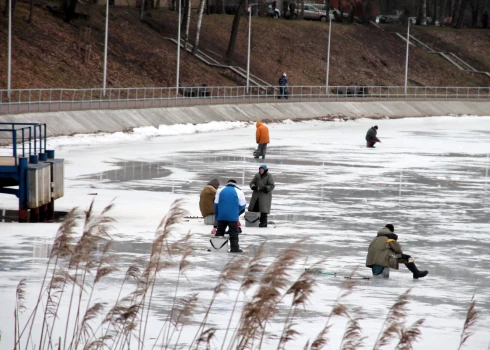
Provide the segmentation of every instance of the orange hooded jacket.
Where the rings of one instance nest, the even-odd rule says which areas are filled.
[[[257,129],[256,130],[256,140],[257,144],[266,144],[270,143],[269,132],[269,130],[267,126],[260,122],[257,122],[256,125]]]

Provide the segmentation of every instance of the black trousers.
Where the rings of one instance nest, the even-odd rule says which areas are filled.
[[[220,220],[219,222],[218,220],[217,230],[215,236],[224,236],[227,227],[229,228],[228,235],[229,233],[230,241],[230,249],[233,253],[233,251],[237,251],[239,248],[239,230],[238,226],[237,221],[226,221]]]

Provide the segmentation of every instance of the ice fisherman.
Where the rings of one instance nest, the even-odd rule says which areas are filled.
[[[214,202],[214,209],[217,225],[216,236],[224,236],[226,228],[229,227],[228,235],[229,233],[230,248],[230,252],[235,253],[240,253],[244,251],[239,248],[239,232],[240,232],[238,224],[239,216],[245,211],[246,201],[244,194],[236,184],[235,179],[230,179],[225,187],[217,191]]]
[[[251,212],[261,212],[259,227],[267,227],[267,215],[270,214],[272,201],[272,192],[275,187],[274,181],[272,175],[269,173],[267,165],[260,165],[259,172],[255,175],[253,179],[250,183],[250,188],[254,191],[251,198],[248,209]]]
[[[280,94],[279,98],[281,99],[283,98],[288,99],[287,93],[286,89],[287,89],[288,80],[286,74],[287,73],[283,73],[281,77],[279,78],[278,83],[280,87]]]
[[[419,271],[410,255],[404,254],[400,245],[397,241],[398,237],[394,232],[394,225],[388,224],[379,230],[376,237],[370,243],[366,260],[366,266],[372,269],[373,276],[382,274],[385,267],[392,268],[398,270],[399,266],[399,263],[403,263],[413,274],[413,278],[416,279],[424,277],[428,274],[427,270]]]
[[[375,125],[368,130],[365,138],[367,143],[366,144],[367,147],[370,148],[375,148],[374,145],[378,142],[382,143],[381,142],[381,140],[377,137],[377,133],[378,127],[379,126]]]
[[[256,142],[258,145],[257,149],[255,153],[254,158],[258,158],[261,156],[263,160],[264,159],[265,159],[267,148],[267,144],[270,143],[269,131],[268,127],[261,122],[260,121],[256,123]]]
[[[214,179],[207,183],[207,184],[201,192],[200,197],[199,205],[202,216],[205,217],[210,215],[214,215],[215,211],[214,210],[214,202],[216,194],[220,184],[218,179]]]

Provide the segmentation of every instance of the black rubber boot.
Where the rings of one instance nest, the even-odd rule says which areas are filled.
[[[243,251],[243,250],[239,248],[239,241],[238,237],[230,237],[229,242],[230,240],[230,253],[242,253]]]
[[[428,273],[428,271],[427,270],[419,271],[414,262],[410,262],[412,263],[406,263],[405,265],[413,274],[413,278],[416,279],[425,277]]]
[[[261,213],[259,227],[267,227],[267,214],[265,213]]]

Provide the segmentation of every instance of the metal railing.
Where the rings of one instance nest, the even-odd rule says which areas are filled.
[[[174,87],[110,88],[105,90],[105,96],[102,89],[32,89],[0,90],[0,114],[98,109],[109,109],[171,107],[203,105],[249,103],[286,102],[277,98],[281,97],[280,86],[255,86],[247,88],[243,86],[223,87],[196,86],[192,87],[185,86],[178,89]],[[333,101],[352,100],[356,101],[413,100],[483,100],[490,101],[490,87],[408,87],[406,91],[404,86],[331,86],[327,88],[323,86],[287,86],[288,101],[300,102],[317,101]]]
[[[8,157],[14,162],[14,166],[18,166],[18,157],[28,157],[42,153],[46,153],[47,133],[46,129],[47,129],[46,123],[20,123],[0,122],[0,146],[3,146],[0,150],[0,167]]]

